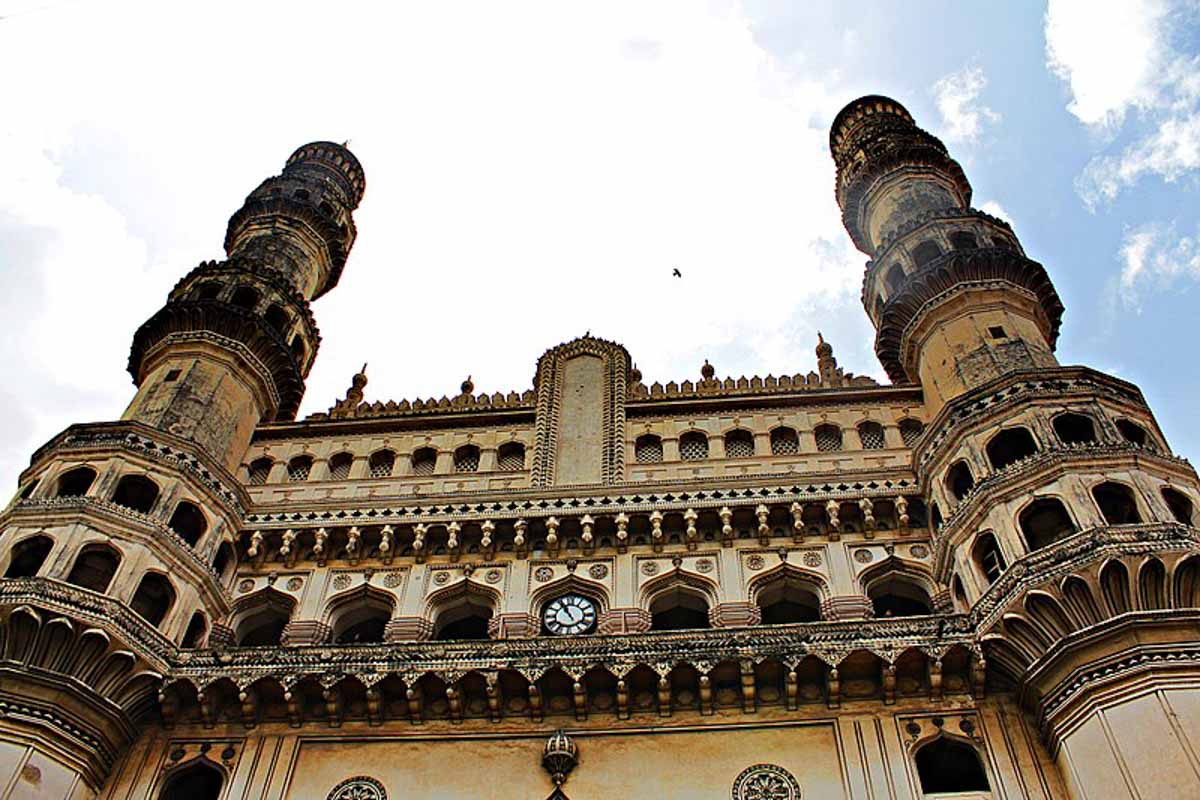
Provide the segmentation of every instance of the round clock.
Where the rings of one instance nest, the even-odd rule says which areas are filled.
[[[545,607],[543,613],[543,623],[547,631],[554,635],[574,635],[593,632],[597,619],[596,607],[592,601],[580,595],[568,594],[550,601]]]

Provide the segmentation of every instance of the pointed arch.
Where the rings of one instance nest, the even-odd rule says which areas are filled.
[[[1141,566],[1138,572],[1138,606],[1140,610],[1157,610],[1169,608],[1166,570],[1162,561],[1155,557],[1150,557]]]
[[[211,761],[202,756],[183,764],[167,773],[158,797],[161,800],[218,800],[224,787],[226,779],[224,771]]]
[[[1114,616],[1130,612],[1132,608],[1130,596],[1130,583],[1129,572],[1125,564],[1118,560],[1112,558],[1103,566],[1100,572],[1100,579],[1101,591],[1110,614]]]
[[[1090,585],[1082,577],[1075,575],[1071,575],[1062,580],[1061,591],[1067,608],[1076,620],[1078,627],[1082,628],[1097,624],[1107,617],[1101,610]]]
[[[498,591],[466,577],[432,593],[426,598],[424,616],[432,622],[434,639],[451,640],[461,639],[470,640],[480,640],[489,638],[491,621],[500,607],[501,598]]]
[[[687,573],[678,568],[646,583],[641,589],[642,607],[650,613],[652,619],[651,628],[655,630],[673,630],[709,627],[709,612],[716,603],[717,593],[716,586],[708,579]]]
[[[234,603],[228,626],[233,630],[235,644],[242,647],[277,646],[281,644],[284,630],[290,621],[297,603],[295,598],[269,586],[261,590],[241,597]]]
[[[821,602],[829,596],[828,585],[822,576],[784,562],[752,580],[748,587],[750,601],[761,609],[762,624],[781,624],[816,621],[821,617]]]
[[[366,584],[362,586],[348,590],[330,598],[326,603],[322,618],[329,625],[332,642],[339,644],[379,643],[383,641],[386,627],[393,615],[396,605],[396,598],[391,594]]]
[[[41,570],[54,546],[54,541],[51,537],[44,534],[36,534],[22,539],[12,546],[10,553],[10,562],[3,577],[8,578],[20,578],[35,577]]]
[[[1051,642],[1063,639],[1073,633],[1076,627],[1071,621],[1059,602],[1053,596],[1041,591],[1033,591],[1026,598],[1024,602],[1026,613],[1031,623],[1035,624]]]

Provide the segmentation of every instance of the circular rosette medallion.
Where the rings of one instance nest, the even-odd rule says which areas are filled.
[[[327,800],[387,800],[387,794],[382,784],[375,779],[363,776],[359,776],[344,781],[336,786],[328,795]]]
[[[746,769],[738,776],[733,785],[732,796],[733,800],[800,800],[801,794],[799,785],[791,773],[781,767],[770,764],[757,764]]]

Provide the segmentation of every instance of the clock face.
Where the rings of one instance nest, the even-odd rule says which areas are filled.
[[[580,595],[570,594],[554,599],[546,605],[543,614],[543,623],[548,632],[555,635],[574,635],[591,632],[595,628],[597,616],[594,602]]]

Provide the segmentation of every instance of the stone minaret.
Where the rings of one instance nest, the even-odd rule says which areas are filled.
[[[366,181],[360,164],[345,147],[324,141],[302,146],[288,160],[281,175],[269,178],[253,191],[230,220],[225,240],[226,261],[202,263],[173,288],[166,305],[136,332],[128,367],[140,389],[122,418],[142,422],[193,441],[232,469],[238,464],[258,422],[294,417],[320,340],[309,303],[336,285],[356,235],[352,214],[362,197]]]
[[[877,331],[876,352],[893,381],[921,383],[931,415],[947,401],[1009,372],[1057,366],[1053,353],[1063,307],[1043,267],[1027,258],[1008,224],[970,207],[971,187],[961,168],[939,140],[917,126],[904,106],[887,98],[872,95],[853,102],[840,112],[832,125],[830,145],[837,168],[836,193],[845,226],[858,248],[870,256],[862,298]]]

